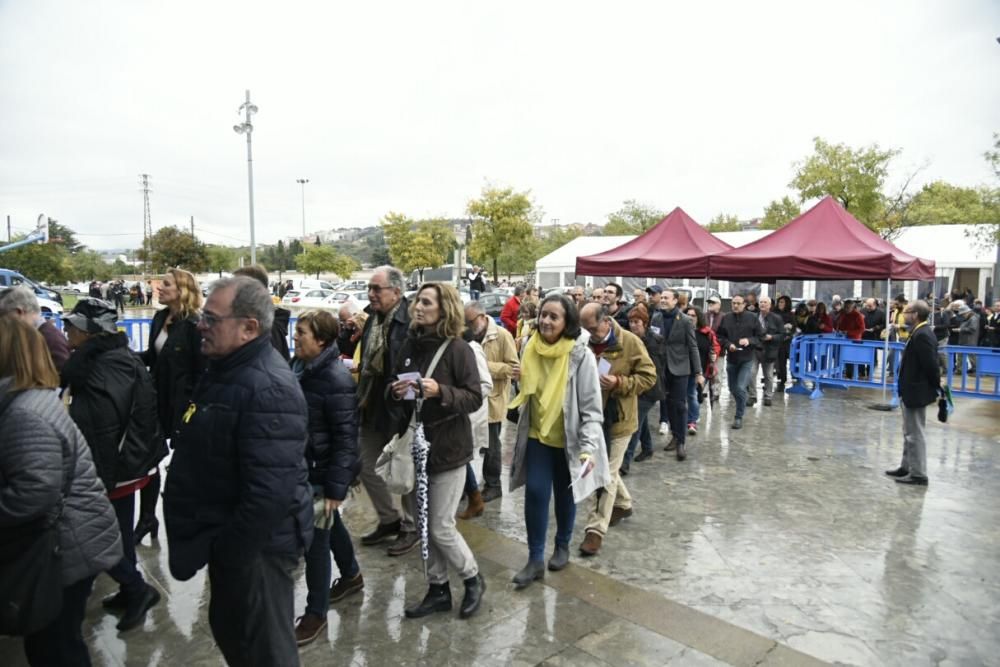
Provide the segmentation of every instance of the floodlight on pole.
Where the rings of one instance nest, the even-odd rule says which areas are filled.
[[[250,117],[258,111],[258,107],[250,102],[250,91],[246,89],[246,101],[238,108],[238,113],[245,113],[245,122],[233,126],[233,130],[238,134],[245,134],[247,139],[248,180],[251,258],[251,263],[256,265],[256,254],[253,187],[252,152],[252,136],[253,126]]]
[[[295,181],[301,185],[302,195],[301,199],[302,209],[303,242],[305,242],[306,230],[305,202],[304,185],[310,182],[309,179],[304,179],[300,178]]]

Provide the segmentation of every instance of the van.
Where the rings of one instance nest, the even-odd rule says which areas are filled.
[[[62,295],[57,291],[46,288],[16,271],[8,269],[0,269],[0,289],[24,285],[32,289],[38,298],[56,302],[62,305]]]

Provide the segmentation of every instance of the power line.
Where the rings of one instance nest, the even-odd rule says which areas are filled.
[[[144,272],[149,273],[149,261],[151,252],[152,236],[151,216],[150,211],[149,195],[150,191],[149,186],[149,174],[141,174],[141,183],[143,187],[144,207],[144,241],[145,259]]]

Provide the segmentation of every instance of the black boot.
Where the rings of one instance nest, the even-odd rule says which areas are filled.
[[[536,580],[540,580],[544,578],[545,568],[544,562],[540,560],[537,561],[529,560],[526,566],[514,576],[512,581],[518,589],[524,588]]]
[[[134,544],[138,546],[147,534],[151,536],[151,540],[156,541],[158,537],[159,522],[155,515],[141,514],[138,522],[134,530]]]
[[[481,604],[483,595],[486,589],[486,583],[481,573],[464,580],[465,588],[465,592],[461,606],[459,617],[466,620],[477,612]]]
[[[683,461],[687,458],[686,447],[686,443],[678,443],[676,451],[676,459],[679,461]]]
[[[120,631],[127,631],[142,624],[145,620],[147,611],[154,606],[160,601],[160,595],[156,589],[148,584],[144,584],[144,589],[139,593],[133,596],[128,597],[123,615],[116,627]]]
[[[452,601],[449,583],[443,584],[430,584],[428,591],[424,598],[417,606],[405,609],[405,616],[408,618],[420,618],[436,612],[450,611],[452,607]]]

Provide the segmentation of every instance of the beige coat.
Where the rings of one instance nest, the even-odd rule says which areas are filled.
[[[609,433],[612,438],[629,436],[638,429],[638,412],[637,397],[653,386],[657,380],[656,368],[648,353],[643,341],[629,331],[625,330],[611,318],[616,343],[605,350],[598,358],[606,360],[612,365],[608,374],[619,377],[619,385],[609,392],[602,390],[603,405],[606,407],[610,397],[616,398],[618,404],[616,421],[609,428]]]
[[[493,319],[489,318],[488,328],[481,344],[486,356],[493,385],[489,398],[489,423],[495,423],[502,422],[506,415],[510,391],[513,366],[518,363],[518,357],[513,338],[507,330],[497,325]]]

